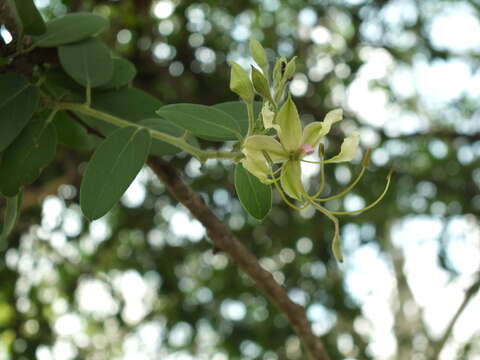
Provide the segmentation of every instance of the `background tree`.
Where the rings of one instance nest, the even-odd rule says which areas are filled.
[[[472,1],[333,1],[324,3],[263,1],[239,2],[221,6],[216,2],[126,1],[40,1],[36,2],[46,20],[68,12],[84,10],[109,18],[110,27],[100,36],[116,54],[130,60],[137,69],[134,86],[156,96],[160,105],[181,102],[211,105],[238,98],[227,89],[229,81],[228,59],[248,65],[248,38],[255,37],[264,45],[272,62],[275,55],[298,56],[297,71],[289,86],[304,121],[319,120],[332,108],[344,107],[347,119],[329,138],[328,150],[339,146],[345,132],[360,126],[362,146],[374,148],[370,169],[353,194],[331,208],[357,209],[378,195],[390,166],[397,168],[392,187],[381,205],[364,214],[343,219],[342,230],[346,263],[340,266],[331,255],[330,242],[333,232],[328,219],[311,211],[293,212],[275,194],[272,212],[261,224],[245,214],[234,194],[232,164],[212,159],[203,165],[183,153],[149,164],[159,172],[166,162],[181,171],[181,178],[202,197],[211,210],[286,288],[291,298],[304,307],[330,358],[363,358],[436,359],[441,349],[443,358],[473,359],[478,353],[478,325],[469,321],[478,309],[479,179],[478,62],[480,30],[477,4]],[[301,359],[306,355],[285,316],[271,304],[228,256],[211,243],[200,221],[168,194],[168,177],[162,183],[148,167],[143,169],[120,203],[105,217],[90,224],[79,211],[79,185],[93,144],[59,145],[56,158],[24,193],[19,221],[8,241],[0,243],[0,354],[6,359],[108,359],[112,358]],[[2,67],[0,72],[16,71],[30,77],[37,64],[57,61],[55,50],[37,49]],[[1,5],[2,60],[15,52],[19,30],[5,3]],[[328,173],[332,194],[349,182],[359,164],[343,165]],[[320,178],[313,168],[306,175],[313,186]],[[86,125],[95,143],[95,130]]]

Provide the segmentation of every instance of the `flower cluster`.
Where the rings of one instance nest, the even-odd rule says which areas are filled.
[[[356,214],[367,210],[376,205],[385,195],[389,185],[391,172],[388,176],[384,191],[374,202],[362,209],[354,211],[331,211],[324,207],[322,203],[340,198],[349,193],[362,177],[368,164],[370,151],[367,151],[362,162],[362,169],[354,181],[339,194],[327,197],[320,197],[326,185],[324,166],[333,163],[347,162],[353,160],[359,147],[359,133],[355,131],[344,139],[338,154],[328,159],[324,158],[322,140],[329,132],[333,124],[342,120],[344,112],[340,109],[332,110],[327,114],[322,122],[312,122],[303,129],[297,109],[290,95],[285,96],[288,83],[295,70],[295,58],[288,62],[282,58],[278,60],[273,71],[273,86],[269,86],[268,67],[263,49],[257,41],[251,41],[252,55],[264,73],[252,66],[251,81],[239,65],[232,63],[232,72],[231,89],[242,97],[247,104],[247,109],[253,101],[254,91],[263,97],[263,104],[260,116],[260,126],[250,126],[248,136],[244,139],[241,150],[245,156],[241,161],[243,166],[263,183],[274,185],[283,199],[290,207],[300,211],[311,205],[330,219],[335,224],[335,233],[332,246],[334,254],[338,261],[344,261],[341,251],[339,223],[336,215]],[[321,181],[319,189],[312,195],[307,192],[301,180],[301,162],[317,163],[320,167]],[[308,155],[314,153],[319,146],[320,161],[315,162],[304,159]],[[278,106],[285,97],[283,104]]]

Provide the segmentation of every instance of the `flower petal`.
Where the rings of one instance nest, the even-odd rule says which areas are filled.
[[[259,179],[263,183],[267,184],[271,184],[272,180],[268,178],[271,173],[271,171],[267,161],[263,158],[263,154],[259,153],[258,152],[257,156],[249,156],[245,158],[240,161],[246,170]]]
[[[303,185],[301,181],[301,167],[299,161],[290,160],[285,163],[282,167],[281,172],[281,185],[284,191],[291,197],[300,200],[302,199],[302,195],[305,191]]]
[[[307,144],[314,148],[316,148],[320,142],[320,141],[323,136],[323,124],[320,122],[315,122],[308,124],[304,129],[302,138],[301,143],[303,144]]]
[[[359,144],[359,132],[355,132],[346,138],[345,138],[341,146],[341,149],[339,154],[330,159],[325,161],[325,163],[334,163],[350,161],[355,157]]]
[[[327,134],[330,130],[331,126],[335,123],[341,121],[343,118],[343,109],[339,108],[330,111],[327,113],[322,123],[324,128],[322,132],[323,132],[323,136]]]
[[[300,120],[297,109],[290,96],[280,109],[277,116],[277,122],[280,126],[280,130],[279,134],[280,140],[286,151],[292,152],[297,150],[301,144],[302,132],[302,128]]]
[[[242,151],[248,158],[250,152],[259,152],[266,151],[269,155],[273,162],[279,162],[284,161],[288,159],[288,154],[279,142],[270,136],[264,135],[255,135],[247,138],[244,143]]]
[[[325,117],[323,122],[315,122],[310,124],[305,127],[302,138],[301,143],[311,145],[314,149],[319,145],[321,138],[327,134],[330,130],[332,125],[338,121],[342,120],[343,116],[343,109],[336,109],[327,113]]]

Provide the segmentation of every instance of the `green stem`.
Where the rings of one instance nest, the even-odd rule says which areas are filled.
[[[54,108],[50,114],[49,115],[45,124],[46,125],[50,124],[53,120],[56,114],[59,110],[58,108]]]
[[[249,103],[246,103],[247,108],[248,120],[248,128],[247,137],[252,135],[254,130],[255,125],[254,122],[254,116],[253,105],[253,101]]]
[[[173,145],[183,150],[196,157],[199,161],[204,162],[209,159],[215,158],[228,159],[234,161],[239,160],[243,155],[239,152],[204,151],[190,144],[182,137],[177,137],[170,135],[148,128],[147,128],[150,132],[151,137]],[[59,110],[68,110],[87,115],[119,127],[133,126],[138,127],[144,127],[140,125],[120,118],[98,110],[93,109],[85,104],[71,103],[59,102],[61,103],[54,103],[54,107]]]
[[[90,82],[88,79],[86,89],[86,101],[85,103],[89,108],[91,104],[91,89]]]

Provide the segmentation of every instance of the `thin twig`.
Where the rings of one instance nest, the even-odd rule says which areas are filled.
[[[225,252],[256,284],[269,300],[273,304],[284,314],[303,343],[310,358],[318,360],[328,360],[329,358],[319,338],[313,334],[310,324],[307,319],[304,309],[290,299],[285,289],[273,278],[272,274],[261,267],[256,258],[241,242],[236,239],[227,226],[220,221],[199,195],[195,192],[184,182],[175,168],[159,158],[149,157],[148,165],[162,181],[170,193],[191,212],[194,217],[201,222],[215,246]]]
[[[459,307],[448,325],[443,335],[439,340],[432,344],[433,353],[430,358],[437,360],[451,334],[456,323],[460,316],[471,300],[480,288],[480,272],[476,279],[465,292],[465,296],[463,301]]]

